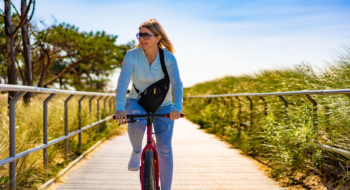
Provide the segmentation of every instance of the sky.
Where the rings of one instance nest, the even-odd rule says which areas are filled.
[[[350,44],[350,0],[240,0],[192,0],[161,1],[107,0],[37,0],[34,21],[43,21],[48,24],[65,22],[79,27],[81,31],[105,31],[109,34],[118,35],[117,44],[124,44],[133,40],[137,41],[135,36],[141,23],[149,19],[154,18],[160,22],[175,48],[175,53],[184,87],[189,87],[201,82],[232,75],[237,76],[245,74],[251,74],[268,69],[278,69],[295,65],[306,62],[316,66],[324,65],[325,61],[331,61],[335,51],[340,50],[343,45]],[[115,88],[117,84],[119,69],[111,78],[110,88]],[[12,0],[19,8],[20,0]]]

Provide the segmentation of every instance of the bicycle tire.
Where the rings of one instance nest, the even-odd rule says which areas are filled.
[[[144,173],[143,179],[143,184],[144,190],[156,190],[156,181],[155,170],[154,153],[152,150],[148,150],[145,154]]]

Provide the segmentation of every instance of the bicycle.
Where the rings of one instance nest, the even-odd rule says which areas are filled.
[[[138,115],[127,115],[128,121],[128,123],[134,123],[140,121],[135,119],[136,118],[142,118],[148,121],[147,122],[146,128],[147,126],[147,143],[145,147],[143,148],[141,156],[140,178],[141,186],[142,190],[160,190],[159,179],[159,170],[158,153],[156,148],[156,144],[153,137],[152,138],[152,134],[160,133],[166,130],[167,128],[167,124],[165,130],[159,132],[153,133],[152,130],[152,125],[154,118],[160,117],[164,117],[168,118],[170,114],[156,114],[148,113],[150,114]],[[182,119],[184,116],[183,112],[180,116]],[[113,119],[115,119],[115,117],[113,114]]]

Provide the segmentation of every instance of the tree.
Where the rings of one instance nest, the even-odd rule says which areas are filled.
[[[6,82],[7,84],[7,64],[6,59],[7,61],[6,41],[4,20],[3,14],[1,17],[0,15],[0,82],[1,84],[3,79],[5,84]]]
[[[125,54],[130,49],[135,46],[132,42],[125,45],[116,45],[117,36],[113,35],[107,35],[104,31],[100,32],[79,32],[79,29],[73,25],[63,23],[58,25],[54,25],[44,30],[38,31],[34,34],[35,38],[35,42],[33,45],[37,50],[34,56],[38,61],[34,63],[34,76],[40,76],[38,80],[38,87],[50,85],[56,82],[59,82],[61,87],[68,85],[74,87],[78,90],[86,90],[94,88],[96,90],[101,90],[106,84],[106,77],[111,74],[116,67],[120,67]]]
[[[76,90],[103,91],[106,86],[109,79],[107,77],[112,73],[115,68],[120,67],[125,55],[127,51],[135,46],[133,42],[122,45],[116,45],[117,35],[107,35],[104,31],[96,32],[80,32],[78,28],[73,25],[64,23],[43,28],[39,30],[35,23],[29,23],[32,17],[34,12],[34,7],[30,17],[28,19],[28,11],[31,4],[35,7],[35,0],[31,0],[27,6],[25,0],[21,0],[21,16],[18,12],[16,8],[12,5],[16,13],[12,15],[12,19],[6,19],[11,21],[11,26],[17,26],[13,31],[5,32],[9,25],[4,16],[0,18],[0,37],[0,77],[5,79],[5,83],[14,84],[13,79],[17,85],[17,81],[23,81],[23,85],[31,86],[36,84],[39,87],[46,87],[55,84],[59,84],[61,88],[74,87]],[[10,33],[15,34],[13,38],[14,60],[8,61],[10,58],[7,45]],[[23,97],[26,103],[30,103],[30,96],[27,92],[28,97]],[[16,93],[9,95],[12,98]],[[30,38],[33,43],[28,43]],[[17,70],[20,75],[17,77]],[[21,30],[17,28],[21,25]]]
[[[35,0],[33,2],[33,10],[31,15],[28,20],[26,12],[29,7],[30,3],[28,6],[26,0],[21,0],[21,13],[22,17],[20,18],[24,20],[24,22],[21,28],[22,40],[23,50],[22,52],[24,60],[25,66],[25,72],[23,79],[24,85],[31,86],[33,86],[32,65],[32,56],[30,42],[29,27],[29,23],[33,16],[35,8]],[[23,96],[25,104],[29,104],[31,96],[32,92],[28,92]]]
[[[22,18],[20,22],[17,26],[16,29],[12,24],[11,4],[11,0],[4,0],[5,8],[4,14],[5,32],[6,39],[7,61],[7,72],[8,84],[13,84],[17,85],[17,71],[15,63],[16,63],[15,42],[17,34],[20,28],[21,28],[25,21],[27,17],[32,0],[30,0],[30,1],[27,8],[21,18]],[[17,92],[11,90],[8,94],[8,101],[9,101],[15,96]]]

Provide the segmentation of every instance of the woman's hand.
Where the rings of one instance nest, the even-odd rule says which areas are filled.
[[[172,121],[176,119],[179,119],[180,118],[180,114],[182,114],[178,111],[174,110],[170,112],[170,118],[169,116],[170,121]]]
[[[119,111],[121,110],[115,112],[115,120],[117,123],[118,121],[120,125],[124,125],[122,124],[127,123],[127,117],[125,112],[123,111]],[[125,119],[125,123],[124,121]]]

